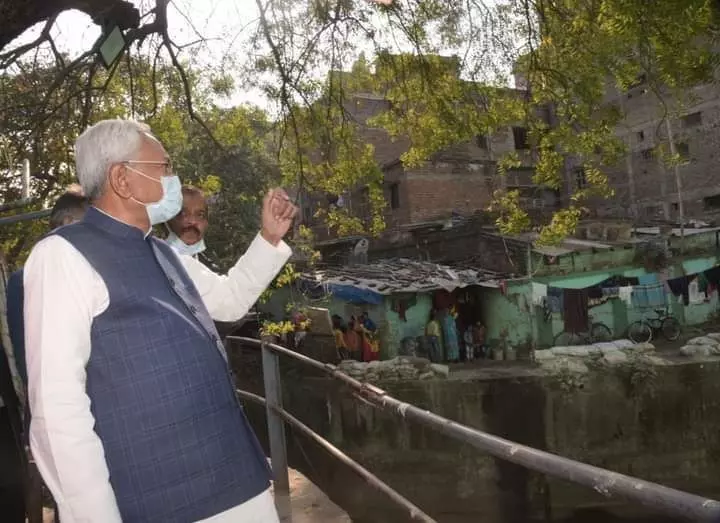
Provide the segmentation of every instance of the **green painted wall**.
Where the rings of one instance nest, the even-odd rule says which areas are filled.
[[[526,344],[528,340],[533,338],[530,317],[532,312],[531,301],[531,286],[526,283],[515,284],[509,283],[507,291],[507,296],[503,296],[499,289],[483,289],[481,293],[481,304],[483,321],[487,329],[489,343],[499,339],[504,328],[508,330],[508,342],[513,346]]]
[[[392,298],[385,299],[385,313],[386,323],[385,336],[381,338],[384,343],[381,349],[381,355],[384,359],[397,356],[402,340],[407,337],[415,338],[424,334],[425,328],[428,321],[430,312],[432,308],[432,297],[428,294],[420,294],[415,296],[416,304],[406,310],[405,315],[406,321],[402,320],[397,312],[393,311]],[[396,295],[395,299],[401,298],[405,295]]]
[[[549,321],[545,321],[542,308],[531,306],[531,285],[523,282],[509,282],[507,296],[503,296],[499,291],[489,291],[483,295],[483,308],[486,312],[486,321],[490,339],[497,339],[504,328],[508,329],[510,342],[514,345],[525,345],[530,338],[535,339],[538,347],[552,346],[555,337],[564,330],[564,322],[561,313],[553,313]],[[640,309],[626,306],[620,299],[613,299],[588,310],[592,321],[603,323],[608,326],[616,338],[625,337],[630,324],[643,318],[656,316],[652,309]],[[581,274],[539,277],[535,280],[548,285],[576,288],[585,280],[591,285],[599,279],[617,274],[629,277],[636,277],[647,274],[644,268],[630,267],[617,267],[611,270],[591,271]],[[717,293],[713,293],[708,302],[684,306],[676,297],[668,294],[668,303],[671,311],[683,325],[695,325],[707,322],[718,312],[719,302]],[[717,264],[717,258],[705,256],[687,259],[669,268],[668,277],[675,278],[685,274],[685,268],[702,270]]]

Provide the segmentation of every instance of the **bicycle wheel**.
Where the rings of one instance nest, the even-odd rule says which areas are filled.
[[[591,343],[606,342],[612,341],[613,336],[611,331],[609,327],[602,323],[597,323],[591,324],[590,335],[590,339]]]
[[[563,347],[580,345],[585,342],[585,338],[581,335],[577,333],[563,331],[557,335],[554,340],[554,347]]]
[[[681,331],[681,327],[679,321],[675,317],[669,316],[662,319],[661,330],[665,338],[670,341],[676,341],[680,337]]]
[[[629,326],[628,331],[628,338],[635,343],[647,343],[651,341],[653,332],[650,326],[644,321],[636,321]]]

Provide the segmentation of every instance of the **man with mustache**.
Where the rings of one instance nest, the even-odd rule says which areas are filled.
[[[169,233],[166,241],[180,254],[194,257],[214,273],[220,273],[221,269],[205,253],[206,248],[204,237],[209,225],[208,199],[200,188],[190,185],[183,185],[182,190],[183,203],[181,212],[165,224]],[[251,312],[237,321],[229,322],[215,321],[215,326],[222,339],[229,335],[257,337],[259,325],[255,313]]]
[[[209,224],[207,199],[201,189],[190,185],[184,185],[182,188],[183,204],[181,212],[166,224],[169,230],[167,241],[178,253],[195,257],[214,272],[220,271],[204,252],[206,248],[204,238]]]

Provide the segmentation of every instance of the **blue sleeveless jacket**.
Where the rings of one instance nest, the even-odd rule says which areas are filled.
[[[269,488],[270,473],[262,450],[237,400],[224,349],[210,317],[194,285],[169,245],[90,207],[83,221],[58,229],[54,233],[69,241],[87,260],[108,287],[109,307],[93,320],[91,331],[91,353],[87,368],[87,391],[96,423],[95,430],[103,444],[111,482],[124,523],[188,523],[207,518],[239,505]]]

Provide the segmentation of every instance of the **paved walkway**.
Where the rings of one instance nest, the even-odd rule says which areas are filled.
[[[289,475],[293,523],[351,523],[349,516],[336,505],[317,487],[299,472],[293,469],[289,469]],[[44,508],[44,523],[53,523],[53,517],[52,509]]]
[[[291,498],[292,518],[292,523],[352,523],[350,517],[336,505],[316,486],[308,479],[299,472],[293,469],[289,469],[289,477]]]

